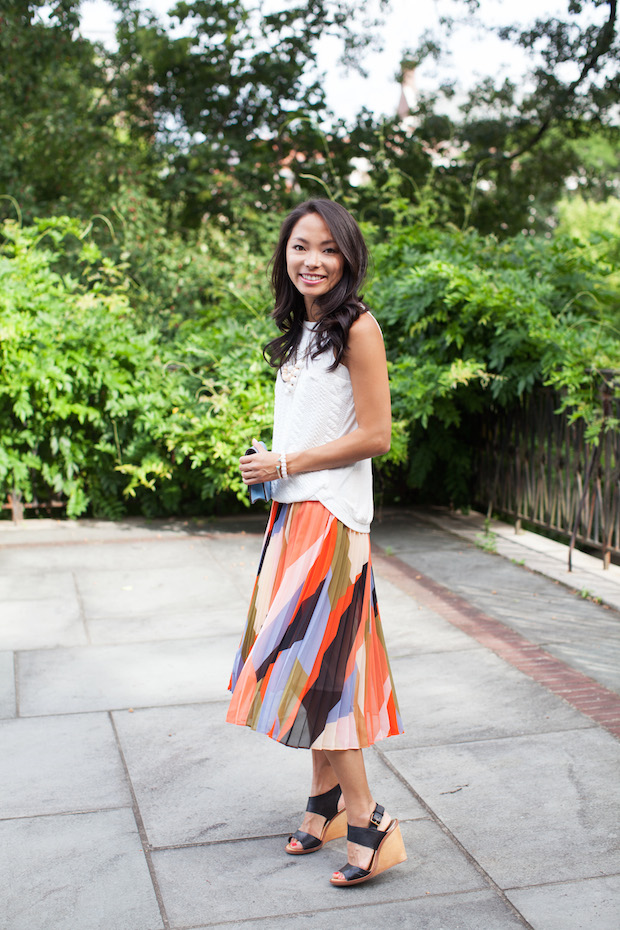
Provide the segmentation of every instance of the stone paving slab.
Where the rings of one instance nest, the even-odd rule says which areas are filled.
[[[329,876],[346,862],[346,844],[344,839],[332,842],[317,854],[299,857],[282,855],[282,839],[261,839],[244,843],[226,842],[179,849],[155,851],[152,855],[167,913],[173,927],[245,918],[261,918],[315,910],[320,900],[322,909],[345,908],[397,898],[401,901],[426,895],[486,889],[484,879],[436,825],[426,819],[400,823],[410,859],[396,869],[384,873],[370,884],[357,886],[353,895],[350,890],[329,885]],[[349,918],[342,912],[343,923]],[[243,881],[243,894],[238,893]]]
[[[542,644],[548,652],[561,658],[573,667],[588,674],[588,669],[596,669],[596,680],[613,690],[620,691],[620,644],[617,637],[619,622],[618,612],[576,597],[567,597],[565,590],[547,591],[541,590],[542,584],[550,583],[528,573],[529,577],[538,580],[538,591],[532,591],[524,585],[533,583],[528,579],[518,591],[496,581],[496,590],[488,591],[466,584],[459,586],[459,593],[484,612],[495,617],[522,634],[531,642]],[[512,603],[507,601],[512,592]]]
[[[476,649],[476,643],[464,632],[460,631],[434,611],[418,604],[414,599],[389,581],[377,575],[376,580],[377,597],[383,624],[388,641],[388,648],[390,659],[404,656],[472,649]]]
[[[179,608],[169,609],[160,614],[155,612],[148,615],[136,616],[129,612],[125,615],[109,619],[91,620],[86,623],[90,643],[94,645],[117,645],[137,643],[153,643],[168,640],[177,641],[216,638],[231,635],[239,641],[247,610],[247,602],[240,598],[236,602],[225,608],[208,609],[203,605],[192,610]]]
[[[391,663],[398,700],[404,710],[405,735],[383,744],[391,750],[442,743],[490,739],[522,734],[591,727],[593,722],[488,650],[481,647],[464,651],[392,659]]]
[[[450,537],[436,529],[399,520],[397,527],[385,526],[373,534],[373,541],[388,546],[389,550],[424,574],[459,594],[483,611],[516,628],[533,642],[567,641],[586,624],[590,635],[599,634],[603,639],[610,630],[617,629],[616,614],[576,595],[569,597],[565,588],[552,580],[531,572],[492,553],[483,552],[470,542]]]
[[[10,750],[0,761],[0,779],[7,784],[6,820],[0,820],[0,882],[11,891],[8,930],[163,930],[203,930],[213,926],[266,928],[308,922],[323,930],[354,924],[432,930],[510,930],[531,920],[537,930],[580,930],[584,905],[607,930],[620,867],[616,851],[618,741],[551,692],[553,684],[514,668],[509,649],[495,656],[492,639],[475,636],[482,611],[522,635],[529,658],[544,649],[572,652],[567,660],[599,678],[611,670],[620,631],[619,614],[570,594],[568,590],[408,514],[376,524],[374,539],[404,560],[399,572],[388,571],[389,557],[376,558],[379,601],[407,735],[381,743],[365,754],[373,791],[403,823],[410,861],[356,891],[330,888],[327,878],[346,858],[344,839],[302,860],[282,855],[283,837],[298,825],[307,789],[310,760],[249,731],[224,724],[231,662],[239,641],[262,542],[265,514],[254,513],[235,521],[81,522],[71,527],[46,520],[14,531],[0,525],[0,569],[6,581],[1,605],[22,603],[22,590],[32,612],[69,590],[56,588],[74,570],[86,610],[81,619],[89,645],[17,650],[17,709],[11,648],[0,655],[0,739]],[[462,614],[472,622],[459,624],[437,585],[410,582],[418,569],[453,589],[472,606]],[[130,805],[127,771],[143,830],[143,848]],[[583,679],[549,656],[547,666],[570,676]],[[163,922],[157,907],[156,889],[170,911]],[[48,578],[44,599],[35,587],[38,576]],[[483,872],[506,888],[515,909]]]
[[[3,892],[2,919],[7,930],[161,930],[163,925],[132,811],[126,809],[74,815],[64,815],[0,821],[0,870]]]
[[[349,927],[358,930],[375,930],[379,927],[407,930],[513,930],[522,929],[524,924],[495,893],[478,891],[465,894],[438,896],[429,895],[412,899],[359,903],[347,898],[341,906],[330,910],[322,909],[309,912],[298,912],[292,902],[290,915],[255,920],[205,924],[192,930],[209,930],[220,927],[229,930],[291,930],[291,926],[319,930],[342,930]],[[568,924],[563,930],[573,930]]]
[[[15,716],[16,712],[15,687],[14,656],[12,652],[5,651],[0,653],[0,718],[11,718]]]
[[[131,798],[110,720],[106,713],[10,720],[0,722],[0,785],[0,819],[92,810],[131,805]]]
[[[565,663],[500,621],[479,610],[458,594],[426,576],[396,556],[389,557],[375,551],[375,567],[415,600],[437,612],[483,647],[490,650],[511,666],[518,670],[604,728],[616,738],[620,738],[620,695],[598,682],[599,668],[592,660],[587,667],[587,675]],[[618,616],[617,639],[620,634],[620,616]]]
[[[64,600],[70,598],[75,598],[75,585],[72,571],[60,571],[52,572],[43,570],[36,573],[6,573],[3,565],[0,577],[0,603],[21,600],[25,598],[34,601]]]
[[[465,599],[470,604],[525,636],[530,642],[541,644],[550,652],[557,655],[572,667],[591,675],[605,687],[620,692],[620,639],[618,635],[620,616],[617,611],[570,593],[559,582],[527,570],[495,554],[482,551],[466,539],[461,539],[425,522],[416,515],[402,514],[379,525],[372,539],[407,565]]]
[[[206,626],[211,609],[220,610],[228,605],[233,609],[247,611],[247,592],[239,589],[238,577],[212,562],[201,568],[195,564],[173,568],[161,566],[154,568],[144,566],[130,570],[82,571],[78,582],[87,621],[125,618],[130,615],[134,620],[147,619],[154,616],[178,616],[180,624],[185,615],[201,614]]]
[[[262,542],[262,534],[248,533],[232,535],[227,532],[215,532],[191,535],[189,531],[175,534],[171,532],[160,533],[153,529],[142,529],[139,534],[130,533],[120,537],[115,533],[114,524],[109,524],[108,534],[93,538],[87,534],[83,539],[63,539],[62,530],[55,534],[41,534],[42,538],[32,533],[15,545],[10,545],[0,528],[0,569],[3,575],[18,578],[21,574],[41,572],[42,564],[47,572],[64,572],[69,563],[79,578],[84,571],[105,571],[112,566],[137,571],[144,569],[179,567],[189,564],[219,565],[224,572],[234,571],[250,581],[255,573]],[[45,542],[46,535],[51,537]]]
[[[296,752],[246,728],[225,723],[227,703],[197,706],[174,707],[115,713],[114,718],[124,755],[150,844],[160,846],[248,837],[287,835],[299,826],[306,801],[304,790],[309,781],[311,762],[307,752]],[[425,811],[375,753],[366,753],[366,763],[375,791],[385,805],[406,819],[427,816]],[[227,805],[226,798],[236,798],[235,803]],[[273,791],[274,779],[278,785],[277,793]]]
[[[78,578],[86,570],[97,571],[110,560],[119,565],[139,569],[140,564],[152,566],[178,563],[183,564],[191,550],[199,544],[183,537],[154,545],[153,541],[136,542],[124,541],[115,544],[113,540],[98,544],[93,541],[61,543],[33,544],[21,543],[13,548],[0,541],[0,565],[1,571],[14,577],[33,575],[40,571],[44,560],[46,569],[53,572],[63,572],[69,564]]]
[[[572,572],[568,571],[568,546],[537,533],[522,530],[517,533],[514,526],[493,518],[488,523],[488,530],[494,534],[494,542],[498,554],[505,558],[523,564],[533,572],[539,572],[572,589],[589,591],[617,610],[620,610],[620,565],[612,563],[605,571],[600,553],[594,556],[574,548],[572,555]],[[468,515],[449,511],[444,508],[432,508],[416,511],[416,516],[430,524],[467,540],[474,541],[486,530],[487,522],[483,514],[472,511]]]
[[[501,888],[587,878],[620,872],[619,834],[620,828],[620,779],[610,783],[610,773],[620,769],[620,743],[600,728],[588,729],[397,751],[385,750],[385,755]]]
[[[617,930],[620,923],[620,875],[597,878],[581,881],[508,891],[507,896],[531,924],[540,930]]]
[[[53,597],[48,600],[27,598],[3,602],[0,620],[0,648],[18,650],[59,646],[73,646],[85,644],[87,639],[76,594],[73,589],[66,597]],[[36,579],[32,579],[27,590],[36,590]]]
[[[204,546],[208,547],[209,556],[228,569],[239,573],[239,577],[254,581],[264,540],[264,533],[266,522],[266,518],[254,527],[253,532],[229,533],[226,529],[227,523],[217,524],[221,529],[215,529],[206,537],[202,537]]]
[[[559,643],[572,641],[577,637],[584,641],[598,636],[603,642],[608,634],[617,630],[617,614],[576,595],[570,595],[558,584],[505,563],[496,556],[489,557],[500,562],[502,569],[497,575],[493,566],[493,588],[484,588],[482,582],[490,567],[484,572],[475,572],[473,568],[475,553],[463,553],[473,556],[467,574],[469,578],[454,584],[452,577],[442,582],[459,593],[481,610],[494,616],[508,625],[517,629],[532,642]]]
[[[176,539],[185,534],[195,537],[228,534],[242,537],[247,534],[264,534],[268,511],[267,507],[256,505],[237,515],[218,517],[174,517],[159,519],[152,519],[145,517],[130,517],[117,521],[83,518],[77,520],[45,518],[24,520],[17,524],[9,520],[0,520],[0,546],[16,546],[24,544],[106,543],[112,540],[120,543],[157,535],[158,539]]]
[[[233,658],[239,642],[239,635],[212,639],[184,640],[64,649],[36,650],[20,654],[18,672],[20,713],[25,716],[66,714],[113,709],[192,703],[198,701],[221,700],[226,694]]]

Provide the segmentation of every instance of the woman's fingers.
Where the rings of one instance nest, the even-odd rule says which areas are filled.
[[[254,454],[243,456],[239,459],[242,479],[247,484],[256,484],[274,480],[277,476],[275,464],[278,460],[278,455],[275,453],[261,451]]]

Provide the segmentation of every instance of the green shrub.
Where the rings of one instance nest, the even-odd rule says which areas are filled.
[[[0,375],[0,485],[5,493],[15,487],[28,501],[57,495],[67,499],[67,514],[74,517],[88,510],[116,518],[123,512],[122,491],[127,482],[118,468],[125,463],[156,461],[158,451],[149,430],[154,419],[165,415],[171,396],[184,391],[177,375],[166,372],[154,331],[139,332],[132,320],[132,308],[123,292],[104,292],[96,283],[87,291],[72,278],[53,271],[54,248],[61,247],[65,236],[75,237],[82,231],[70,220],[58,220],[22,231],[13,223],[4,226],[5,245],[0,260],[0,349],[2,360]],[[49,248],[37,243],[45,236]]]
[[[262,218],[244,233],[211,226],[190,240],[165,235],[158,204],[124,191],[107,217],[94,218],[87,226],[67,217],[46,218],[21,229],[17,223],[4,224],[0,263],[0,496],[17,489],[27,501],[64,498],[68,516],[221,512],[247,505],[247,492],[239,476],[238,459],[254,437],[270,440],[274,375],[262,358],[261,348],[273,333],[266,266],[278,217]],[[564,406],[588,423],[588,436],[596,441],[602,428],[599,390],[602,369],[620,369],[620,356],[615,328],[617,267],[610,249],[594,248],[592,236],[577,239],[562,229],[550,239],[521,236],[499,242],[491,236],[408,221],[386,230],[365,227],[373,245],[375,274],[365,296],[384,329],[392,387],[394,422],[392,451],[377,461],[377,489],[383,499],[469,503],[481,413],[498,406],[509,406],[541,384],[552,384],[562,392]]]
[[[409,451],[407,465],[397,478],[401,499],[406,488],[443,503],[468,504],[480,413],[494,406],[509,406],[540,384],[551,384],[563,390],[564,406],[590,423],[590,437],[595,439],[601,427],[600,386],[602,369],[620,369],[620,352],[611,319],[615,305],[609,284],[610,266],[585,247],[561,234],[554,239],[518,237],[501,242],[473,231],[440,230],[418,225],[394,229],[375,250],[376,274],[367,298],[382,322],[388,351],[395,416],[407,426]]]
[[[158,294],[153,294],[150,324],[143,307],[151,302],[141,295],[137,311],[125,267],[105,256],[78,222],[63,217],[39,221],[25,230],[10,222],[3,227],[4,244],[0,258],[0,356],[0,494],[18,490],[26,501],[46,502],[54,496],[66,499],[68,516],[90,513],[116,518],[129,511],[153,515],[184,512],[211,513],[247,502],[247,491],[239,476],[238,459],[255,435],[270,439],[273,376],[261,356],[261,347],[272,332],[266,309],[252,306],[264,290],[264,266],[254,293],[248,293],[247,279],[233,280],[230,265],[219,282],[212,267],[193,313],[182,314],[172,336],[164,313],[158,317]],[[219,295],[219,305],[207,300]]]

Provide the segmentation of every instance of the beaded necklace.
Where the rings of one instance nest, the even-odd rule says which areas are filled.
[[[302,367],[302,361],[297,361],[292,365],[283,365],[280,371],[282,379],[285,383],[290,392],[293,390]]]
[[[282,380],[285,384],[286,389],[288,393],[293,393],[300,373],[311,350],[313,340],[311,338],[301,358],[298,358],[296,354],[294,363],[288,363],[281,366],[280,373]]]

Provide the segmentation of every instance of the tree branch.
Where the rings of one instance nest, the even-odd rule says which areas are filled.
[[[520,148],[510,153],[497,156],[497,161],[510,161],[515,159],[534,148],[546,133],[557,116],[558,104],[564,107],[570,98],[574,96],[575,92],[598,62],[610,49],[614,38],[617,15],[617,0],[608,0],[609,10],[609,17],[599,31],[596,43],[587,57],[577,78],[570,84],[554,95],[547,107],[547,115],[538,129]]]

